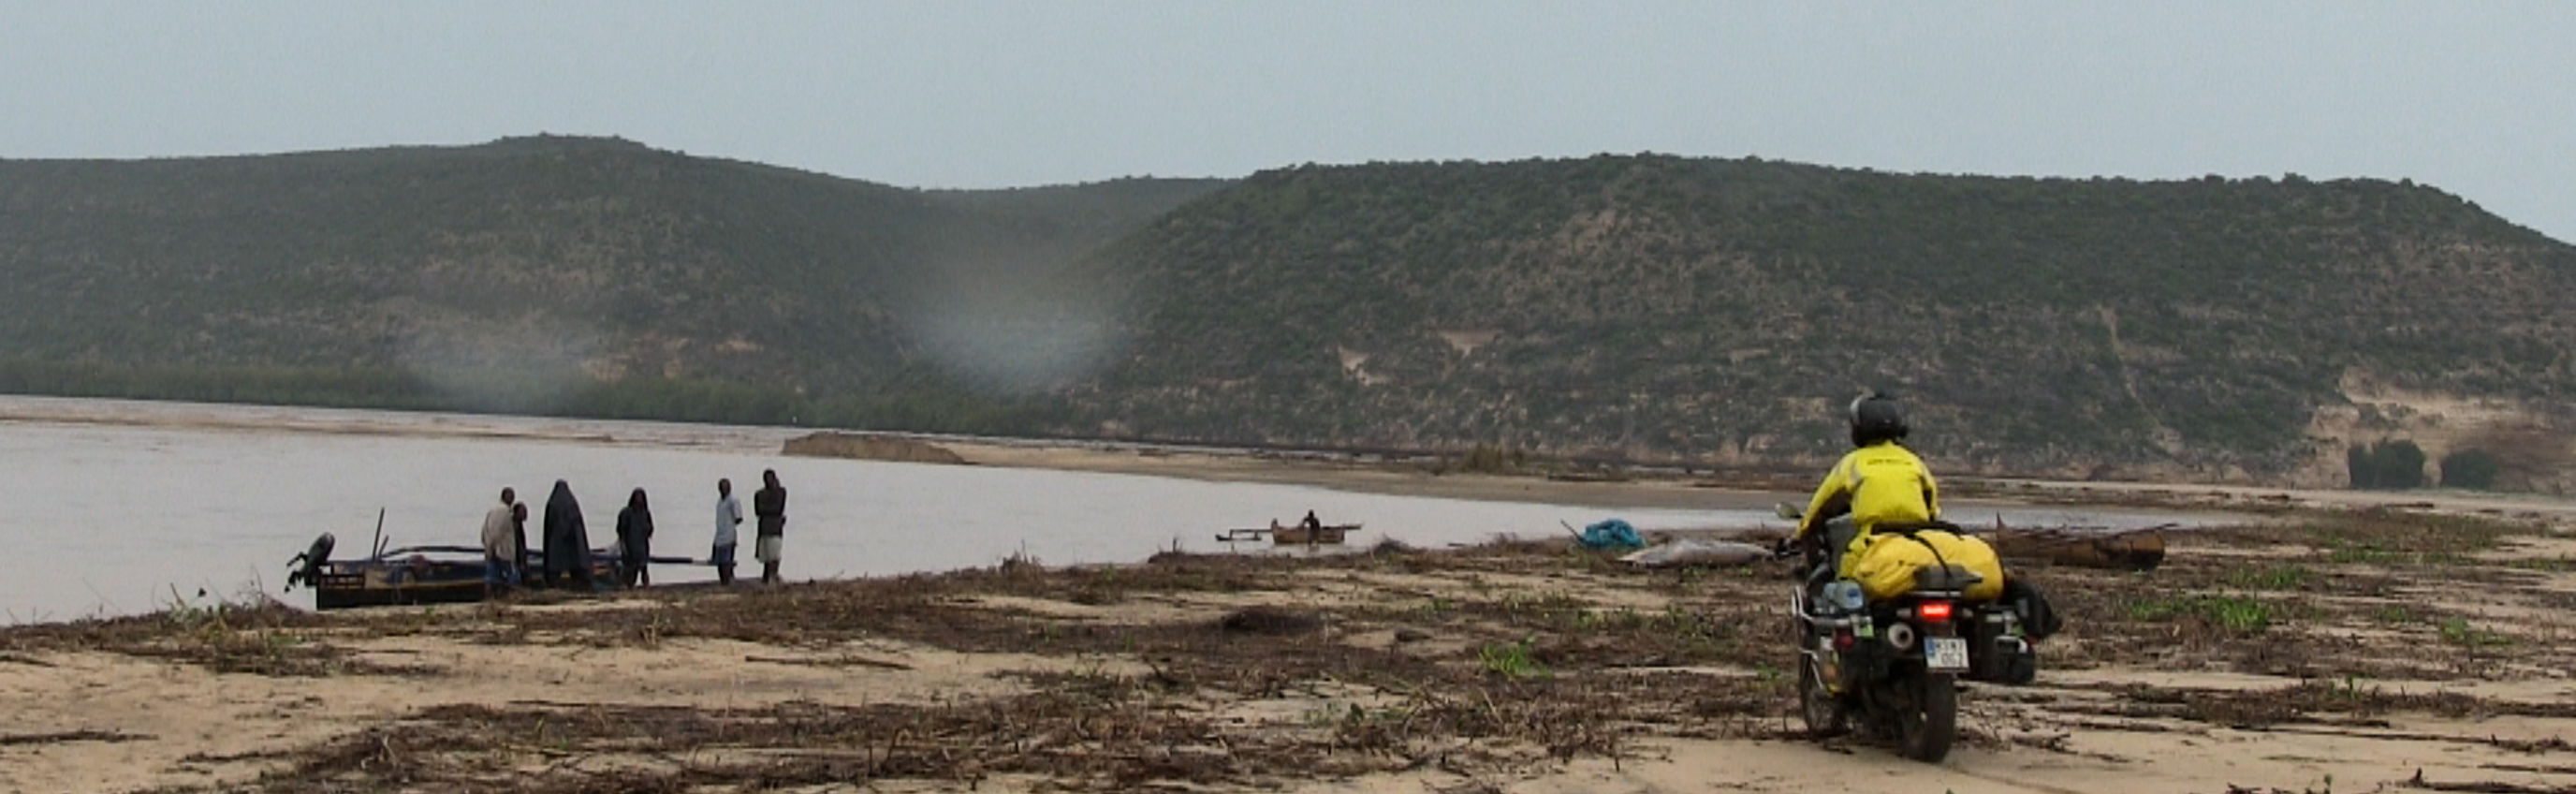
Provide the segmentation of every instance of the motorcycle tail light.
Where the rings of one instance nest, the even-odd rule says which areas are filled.
[[[1930,623],[1946,623],[1953,617],[1953,603],[1945,601],[1931,601],[1920,604],[1917,609],[1918,616],[1923,620]]]
[[[1851,649],[1856,643],[1855,635],[1848,630],[1836,632],[1833,641],[1835,649],[1839,651]]]

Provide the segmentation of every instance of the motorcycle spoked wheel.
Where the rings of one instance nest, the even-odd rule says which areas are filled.
[[[1815,659],[1802,657],[1799,690],[1801,715],[1810,735],[1817,738],[1826,738],[1841,735],[1849,729],[1849,711],[1841,701],[1825,689]]]
[[[1892,683],[1892,727],[1899,752],[1909,759],[1937,764],[1945,757],[1956,737],[1956,686],[1954,674],[1918,671]]]

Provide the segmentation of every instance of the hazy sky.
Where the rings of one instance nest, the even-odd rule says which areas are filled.
[[[2576,2],[1729,3],[1051,2],[784,3],[152,2],[0,0],[0,157],[144,157],[476,141],[542,131],[626,136],[652,145],[908,185],[996,187],[1131,175],[1234,175],[1297,162],[1574,156],[1606,151],[1761,157],[1906,171],[2167,177],[2208,174],[2407,177],[2437,185],[2566,241],[2576,232]]]

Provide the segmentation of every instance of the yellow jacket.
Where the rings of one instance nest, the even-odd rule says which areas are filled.
[[[1796,536],[1804,539],[1826,520],[1849,512],[1858,530],[1849,546],[1843,550],[1838,570],[1850,571],[1856,553],[1867,545],[1865,541],[1878,526],[1918,524],[1933,521],[1939,516],[1936,481],[1914,453],[1892,441],[1885,441],[1850,452],[1828,473],[1806,509]]]

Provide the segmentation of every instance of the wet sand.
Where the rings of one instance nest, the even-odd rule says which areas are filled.
[[[2409,512],[2289,515],[2270,525],[2178,535],[2168,564],[2149,574],[2020,566],[2054,595],[2070,627],[2042,644],[2044,671],[2034,687],[1968,687],[1959,748],[1940,766],[1906,761],[1870,738],[1807,739],[1794,715],[1780,566],[1642,571],[1548,541],[1434,552],[1387,548],[1334,557],[1167,555],[1138,566],[1051,568],[1021,563],[945,574],[719,591],[705,588],[327,614],[261,606],[0,630],[0,789],[35,791],[942,791],[1659,792],[1682,791],[2302,791],[2347,790],[2563,791],[2576,780],[2576,539],[2537,527]]]
[[[1143,565],[1062,568],[1020,562],[947,573],[722,590],[695,586],[571,600],[537,592],[500,603],[323,614],[257,604],[0,630],[0,789],[31,791],[962,791],[1635,792],[2576,791],[2576,542],[2561,502],[2462,495],[2359,495],[2182,486],[1993,482],[1960,487],[1995,500],[2266,513],[2264,524],[2176,534],[2166,566],[2146,574],[2016,564],[2055,596],[2069,628],[2042,644],[2043,672],[2033,687],[1968,687],[1959,748],[1940,766],[1906,761],[1872,738],[1808,739],[1795,716],[1782,565],[1639,571],[1549,540],[1433,552],[1387,547],[1344,556],[1162,555]],[[1766,505],[1779,494],[1686,481],[1568,482],[1103,446],[942,440],[971,463],[1583,504]],[[760,436],[644,428],[651,442],[575,423],[540,435],[749,449]],[[447,433],[359,415],[312,432]],[[2361,500],[2405,509],[2317,512]]]

